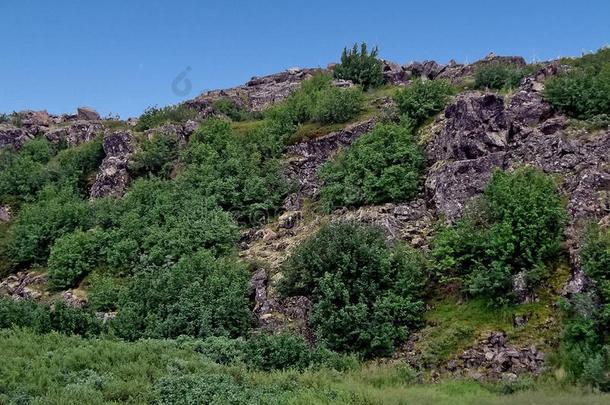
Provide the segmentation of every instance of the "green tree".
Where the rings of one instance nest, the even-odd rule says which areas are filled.
[[[369,54],[366,43],[362,43],[358,50],[358,44],[354,44],[353,48],[350,50],[346,47],[343,51],[341,57],[341,63],[335,66],[333,70],[334,77],[340,79],[349,80],[362,86],[364,90],[380,86],[383,82],[383,66],[382,62],[378,57],[378,48],[374,47]]]

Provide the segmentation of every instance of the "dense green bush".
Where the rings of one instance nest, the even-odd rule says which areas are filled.
[[[38,333],[47,333],[52,330],[51,323],[51,317],[49,308],[41,305],[31,300],[16,300],[6,297],[0,297],[0,329],[15,327],[27,327]]]
[[[362,108],[363,99],[361,90],[358,88],[344,89],[340,89],[336,87],[332,87],[320,93],[312,114],[313,120],[323,124],[347,122],[358,114]]]
[[[137,266],[158,265],[177,262],[182,257],[189,256],[200,249],[207,249],[220,256],[232,252],[238,237],[237,228],[230,214],[220,209],[216,203],[203,195],[197,189],[181,188],[174,182],[152,178],[136,180],[122,200],[109,204],[95,204],[97,213],[91,216],[105,225],[107,236],[107,243],[99,253],[105,260],[104,266],[119,272],[131,273]]]
[[[396,92],[394,98],[399,112],[404,115],[411,125],[416,127],[420,125],[435,114],[444,109],[453,90],[449,83],[444,80],[428,80],[424,81],[418,79],[404,88]]]
[[[585,273],[595,284],[595,289],[599,297],[601,307],[599,311],[600,320],[603,325],[610,326],[610,230],[604,229],[597,225],[591,225],[586,232],[582,242],[581,256],[582,266]]]
[[[227,365],[236,365],[245,364],[249,369],[266,371],[281,370],[300,370],[316,368],[327,368],[337,370],[345,370],[357,367],[358,361],[356,356],[339,354],[322,346],[310,347],[302,336],[289,332],[282,332],[275,334],[265,334],[255,335],[248,339],[239,338],[233,339],[225,337],[210,337],[202,340],[198,339],[182,339],[180,344],[184,347],[192,348],[208,359],[218,364]]]
[[[284,264],[282,270],[284,277],[279,287],[283,294],[311,295],[314,304],[311,319],[317,337],[331,349],[339,351],[358,352],[367,356],[386,355],[391,353],[395,345],[407,338],[409,331],[420,324],[424,309],[421,297],[425,286],[424,261],[415,251],[407,250],[399,246],[388,247],[380,230],[370,226],[348,223],[336,223],[324,227],[315,235],[299,246]]]
[[[176,178],[176,187],[183,190],[191,190],[202,197],[208,197],[224,209],[230,212],[240,224],[257,225],[265,221],[276,213],[289,190],[289,183],[281,172],[280,160],[265,156],[266,151],[260,149],[257,143],[242,141],[232,133],[229,124],[220,120],[210,120],[201,127],[199,131],[192,136],[189,146],[182,152],[181,161],[186,167]]]
[[[472,295],[485,297],[501,303],[510,296],[513,276],[524,271],[529,286],[536,286],[544,274],[545,265],[559,253],[565,219],[565,211],[563,202],[557,191],[554,181],[536,168],[524,167],[510,173],[496,171],[487,187],[479,204],[454,225],[441,229],[434,243],[433,255],[441,278],[447,280],[454,278],[463,281],[463,288]]]
[[[27,141],[20,152],[7,148],[0,149],[0,203],[14,204],[23,201],[32,201],[36,194],[49,179],[45,166],[55,153],[53,146],[48,141],[41,139]]]
[[[475,80],[474,87],[478,89],[488,89],[495,90],[510,89],[518,87],[522,79],[528,75],[533,73],[536,67],[535,65],[529,65],[524,67],[520,67],[510,63],[494,62],[481,65],[475,70],[474,79]]]
[[[172,134],[156,133],[139,144],[139,148],[132,156],[130,160],[129,169],[134,175],[139,176],[150,173],[151,174],[167,178],[171,171],[173,162],[178,157],[178,143],[177,136]]]
[[[222,98],[217,100],[212,103],[212,107],[214,112],[223,114],[232,120],[237,122],[241,121],[245,121],[257,118],[260,118],[260,113],[249,111],[245,108],[239,105],[238,103],[231,99],[226,98]]]
[[[71,191],[59,190],[52,188],[45,188],[41,193],[37,202],[25,204],[9,230],[7,238],[7,251],[12,267],[21,267],[33,264],[44,264],[49,254],[50,247],[56,239],[73,231],[77,228],[88,229],[91,219],[89,215],[87,204]]]
[[[119,311],[114,323],[116,335],[132,341],[141,337],[174,337],[185,335],[198,337],[219,336],[237,337],[246,333],[251,327],[251,314],[249,310],[249,274],[244,266],[229,258],[215,259],[211,253],[202,250],[187,258],[183,258],[177,264],[143,269],[135,276],[120,300]]]
[[[585,69],[574,69],[565,74],[550,79],[545,82],[545,89],[544,94],[546,99],[554,106],[563,112],[572,117],[580,119],[591,119],[599,115],[606,115],[610,114],[610,63],[606,63],[604,67],[598,72],[591,68]]]
[[[54,331],[69,335],[94,336],[99,335],[103,330],[103,325],[92,313],[79,309],[71,307],[60,301],[55,302],[51,307],[46,304],[35,302],[31,300],[14,300],[10,298],[0,298],[0,328],[25,327],[29,328],[38,333],[46,333]]]
[[[156,107],[148,107],[139,118],[135,128],[138,131],[143,131],[161,126],[162,125],[170,123],[183,123],[191,119],[195,119],[199,112],[185,104],[178,104],[180,105],[168,106],[160,108]]]
[[[255,368],[265,371],[282,370],[292,368],[302,370],[309,366],[311,359],[311,351],[304,339],[302,337],[288,333],[282,333],[275,335],[263,334],[248,340],[245,346],[245,358],[246,362]]]
[[[95,311],[116,311],[120,296],[124,287],[118,278],[113,277],[101,274],[94,274],[88,281],[87,296],[89,309],[90,308]]]
[[[272,120],[289,123],[296,125],[311,122],[318,122],[324,124],[347,122],[356,116],[362,109],[364,99],[360,88],[341,89],[333,85],[331,76],[316,73],[312,78],[303,82],[300,87],[283,102],[271,108],[266,114]]]
[[[46,185],[53,184],[62,189],[70,188],[79,193],[88,192],[87,178],[93,171],[97,170],[103,158],[103,153],[101,137],[75,147],[61,150],[58,145],[54,145],[42,138],[27,141],[19,152],[5,149],[0,151],[0,202],[11,204],[36,201],[38,192]]]
[[[76,286],[80,280],[98,265],[101,261],[100,252],[106,241],[106,235],[101,231],[94,229],[87,231],[83,231],[78,228],[75,232],[67,234],[55,240],[50,252],[48,264],[49,283],[52,289],[60,290],[70,288]]]
[[[559,349],[555,360],[566,370],[569,379],[573,382],[578,382],[590,385],[605,391],[610,391],[610,346],[604,343],[607,337],[607,329],[604,325],[602,310],[599,306],[595,291],[573,295],[568,300],[560,300],[560,308],[562,309],[564,329],[561,337]]]
[[[344,48],[341,57],[341,63],[335,66],[333,70],[334,77],[339,79],[350,80],[362,86],[366,90],[372,87],[376,87],[383,84],[383,66],[382,62],[378,57],[378,48],[374,47],[369,54],[366,43],[362,43],[359,51],[356,43],[351,50]]]
[[[345,206],[357,206],[367,204],[377,204],[389,201],[407,201],[415,197],[420,190],[424,160],[423,153],[417,145],[413,137],[411,129],[405,126],[391,124],[385,125],[379,124],[370,132],[357,139],[347,151],[341,153],[331,161],[324,165],[319,174],[320,178],[323,182],[320,197],[324,208],[329,211],[335,208]]]
[[[162,378],[157,382],[156,387],[161,403],[176,405],[221,404],[229,404],[234,405],[249,404],[272,403],[274,398],[282,392],[270,386],[255,386],[245,381],[241,381],[227,374],[199,373],[195,374],[169,375]]]
[[[73,147],[62,150],[50,161],[47,167],[51,181],[55,183],[61,188],[70,188],[84,197],[88,197],[90,190],[91,183],[105,155],[103,149],[102,137],[99,136],[92,140]]]

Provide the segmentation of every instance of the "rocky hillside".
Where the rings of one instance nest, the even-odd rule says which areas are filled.
[[[405,361],[429,381],[446,376],[467,376],[480,380],[510,380],[570,365],[547,361],[550,354],[567,353],[565,328],[579,323],[577,297],[589,297],[602,314],[606,304],[605,280],[609,280],[607,234],[610,223],[610,138],[606,111],[591,118],[558,101],[557,88],[586,64],[597,67],[601,86],[608,70],[607,49],[587,59],[564,59],[531,65],[522,58],[492,55],[472,64],[417,62],[404,65],[376,59],[368,69],[380,69],[379,85],[369,85],[343,75],[348,59],[323,69],[294,69],[264,77],[255,77],[240,87],[206,92],[177,106],[148,110],[141,118],[124,121],[102,117],[90,108],[79,108],[76,115],[53,116],[44,111],[25,111],[1,116],[0,133],[1,168],[12,177],[0,179],[1,295],[8,297],[0,314],[0,327],[33,325],[10,316],[12,301],[57,308],[59,301],[92,319],[75,316],[77,326],[85,321],[124,339],[226,336],[232,338],[290,331],[302,336],[311,347],[327,343],[332,350]],[[388,333],[388,343],[370,343],[362,336],[347,343],[337,337],[349,329],[320,321],[323,305],[334,305],[329,317],[348,311],[338,303],[347,292],[323,294],[323,277],[304,288],[288,284],[305,269],[324,268],[324,260],[309,246],[336,246],[339,235],[321,242],[333,224],[367,224],[380,231],[390,252],[376,263],[397,262],[396,245],[405,250],[410,267],[422,256],[420,292],[391,292],[409,300],[387,310],[401,313],[382,328],[397,328],[392,334],[376,325],[378,300],[363,317],[354,311],[346,318],[366,325],[370,334],[380,338]],[[508,187],[507,197],[533,206],[510,208],[517,218],[494,216],[494,187]],[[544,217],[545,221],[528,253],[519,231]],[[596,323],[596,354],[607,340],[604,316],[591,309]],[[534,194],[551,183],[554,195],[525,196],[521,175]],[[369,259],[356,258],[354,272],[364,277]],[[597,251],[591,253],[589,227],[598,231]],[[97,335],[82,324],[67,333]],[[500,224],[515,227],[500,243]],[[476,246],[478,238],[503,245]],[[327,256],[349,257],[349,250]],[[502,258],[493,257],[496,248],[504,250]],[[401,283],[388,273],[391,287]],[[593,384],[604,390],[609,379]],[[549,210],[558,201],[556,218]],[[458,242],[447,242],[454,231]],[[151,294],[149,304],[139,298]],[[543,211],[532,211],[539,201]]]

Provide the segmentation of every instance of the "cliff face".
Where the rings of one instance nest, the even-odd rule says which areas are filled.
[[[291,250],[322,224],[339,219],[355,220],[380,225],[389,240],[402,240],[419,249],[427,249],[437,221],[453,222],[459,219],[468,203],[485,189],[495,169],[508,170],[524,164],[532,165],[561,178],[560,188],[567,201],[568,221],[566,235],[571,271],[570,281],[562,287],[564,293],[580,292],[587,282],[579,265],[579,249],[576,232],[585,221],[610,221],[610,130],[579,134],[569,127],[567,118],[553,109],[543,98],[544,80],[560,71],[559,63],[548,63],[522,81],[518,89],[509,95],[477,91],[465,91],[455,97],[435,120],[424,128],[427,166],[422,193],[415,201],[337,210],[330,215],[313,214],[307,210],[307,202],[316,199],[321,185],[317,175],[318,168],[342,149],[349,148],[352,142],[372,129],[379,117],[368,117],[317,138],[290,145],[285,154],[286,174],[297,186],[284,202],[283,209],[277,219],[261,227],[243,230],[240,245],[242,257],[259,263],[250,282],[255,304],[253,310],[260,327],[273,330],[294,327],[308,335],[307,319],[312,304],[307,297],[279,298],[272,287],[272,281],[281,277],[279,266],[288,256]],[[184,104],[198,111],[198,118],[137,134],[131,122],[102,119],[91,109],[79,109],[77,115],[52,116],[44,112],[21,112],[19,124],[0,124],[0,147],[21,148],[28,139],[42,136],[55,143],[64,142],[70,147],[89,141],[97,135],[103,136],[104,158],[91,188],[90,197],[122,196],[130,183],[129,162],[137,147],[137,136],[150,138],[158,130],[175,137],[178,145],[186,143],[201,121],[215,114],[214,101],[227,98],[247,111],[258,111],[287,97],[304,80],[312,76],[316,69],[291,69],[284,72],[252,80],[236,88],[207,92]],[[462,356],[462,365],[448,365],[449,371],[487,364],[497,373],[515,373],[540,370],[544,357],[535,347],[520,349],[505,344],[505,335],[495,333]],[[388,62],[383,65],[386,82],[396,86],[408,86],[414,75],[431,80],[442,78],[459,85],[470,77],[476,66],[499,60],[518,66],[525,65],[524,59],[516,57],[503,58],[492,56],[470,65],[451,63],[444,65],[429,61],[402,66]],[[44,276],[33,273],[20,273],[0,282],[0,293],[16,297],[40,297],[40,286],[45,283]],[[10,222],[11,208],[0,206],[0,222]],[[391,99],[372,100],[384,103],[391,110]],[[350,86],[345,82],[336,82],[336,86]]]

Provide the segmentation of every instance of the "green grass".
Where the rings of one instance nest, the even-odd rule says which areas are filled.
[[[146,340],[130,343],[109,339],[85,339],[54,334],[36,335],[26,330],[2,330],[0,336],[0,403],[65,404],[136,404],[155,403],[159,401],[159,379],[178,379],[182,376],[197,376],[205,381],[209,375],[222,375],[233,381],[234,392],[220,392],[213,403],[308,404],[584,404],[592,405],[608,403],[610,398],[574,387],[564,387],[550,380],[516,384],[483,385],[469,380],[444,380],[437,384],[417,384],[415,372],[402,362],[386,363],[368,363],[344,372],[329,370],[287,371],[266,373],[250,371],[241,365],[224,366],[213,363],[193,349],[197,346],[193,340]],[[228,402],[229,397],[242,393],[237,391],[239,386],[248,391],[252,399],[246,402]],[[514,387],[527,389],[510,396],[500,393],[515,391]]]
[[[324,124],[317,122],[311,122],[300,125],[290,139],[289,143],[293,144],[318,138],[340,130],[352,124],[370,119],[379,114],[381,111],[378,101],[385,97],[392,97],[399,87],[387,85],[364,92],[364,107],[360,113],[356,117],[345,123]]]
[[[265,120],[259,119],[252,119],[254,120],[236,121],[231,121],[231,127],[234,132],[239,135],[245,135],[260,126]]]
[[[570,276],[569,266],[562,262],[554,267],[551,277],[544,287],[537,291],[538,301],[519,305],[510,305],[498,308],[489,306],[485,300],[472,300],[462,301],[457,297],[450,295],[437,298],[428,303],[432,307],[425,315],[426,325],[419,333],[420,337],[416,345],[424,363],[431,368],[449,360],[493,331],[503,331],[507,333],[508,344],[517,346],[535,344],[544,350],[550,350],[560,334],[561,326],[557,321],[558,317],[555,306],[562,287]],[[514,327],[514,318],[518,315],[522,316],[528,314],[530,319],[523,327]]]

